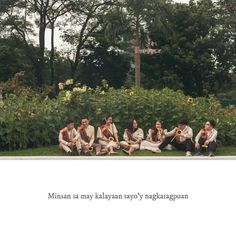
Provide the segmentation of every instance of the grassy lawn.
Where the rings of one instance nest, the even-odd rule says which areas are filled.
[[[59,147],[57,146],[51,146],[47,147],[44,147],[31,149],[27,149],[18,151],[0,151],[0,156],[64,156],[65,154],[57,148]],[[158,154],[153,153],[149,151],[143,150],[142,151],[138,151],[133,154],[135,156],[184,156],[185,154],[184,152],[175,150],[169,151],[163,151],[162,153]],[[236,156],[236,147],[219,147],[217,151],[216,155],[221,156]],[[125,154],[120,150],[118,150],[117,156],[122,156]]]

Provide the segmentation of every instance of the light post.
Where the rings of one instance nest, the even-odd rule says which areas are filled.
[[[140,87],[141,83],[141,54],[145,54],[152,55],[162,52],[161,51],[160,49],[154,49],[150,48],[144,49],[140,49],[140,47],[138,46],[134,46],[134,58],[135,74],[135,85],[138,87]],[[150,45],[152,46],[155,44]]]

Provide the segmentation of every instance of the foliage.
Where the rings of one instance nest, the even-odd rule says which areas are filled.
[[[11,150],[16,149],[21,149],[31,147],[36,147],[48,145],[57,143],[58,130],[63,127],[66,117],[66,103],[59,97],[56,99],[49,99],[47,98],[43,99],[36,95],[32,97],[25,94],[13,95],[15,94],[9,94],[4,100],[3,104],[0,102],[0,149],[2,150],[7,149]]]
[[[13,76],[16,72],[21,71],[28,71],[27,75],[28,74],[32,74],[29,72],[33,69],[32,68],[28,59],[25,54],[22,43],[21,44],[20,40],[11,38],[3,39],[0,38],[0,69],[1,67],[0,74],[0,81],[6,81]],[[31,85],[33,81],[32,79],[32,75],[30,75],[31,77]]]
[[[127,78],[127,74],[130,66],[130,61],[125,54],[114,49],[110,49],[108,43],[104,41],[100,41],[96,45],[90,44],[85,48],[90,51],[89,55],[85,57],[79,68],[78,81],[91,87],[94,88],[102,83],[103,80],[107,80],[110,85],[116,88],[120,88],[125,82]]]
[[[109,88],[107,92],[104,92],[104,87],[99,87],[94,90],[88,90],[85,92],[78,92],[74,93],[68,106],[72,117],[77,121],[79,121],[83,115],[88,115],[90,118],[93,125],[99,126],[106,115],[111,114],[119,130],[120,137],[122,137],[124,128],[133,117],[138,120],[142,128],[147,132],[149,128],[153,126],[156,119],[161,119],[165,121],[165,126],[169,129],[173,128],[181,118],[186,118],[190,121],[190,125],[194,130],[195,135],[203,125],[207,119],[215,119],[217,123],[217,128],[219,132],[219,142],[225,145],[236,145],[236,121],[235,110],[232,106],[223,110],[218,100],[213,97],[206,98],[200,97],[193,99],[193,103],[189,104],[187,103],[188,97],[184,95],[182,91],[174,91],[166,88],[162,90],[154,90],[156,89],[147,90],[138,88],[126,89],[119,89]]]
[[[60,88],[63,88],[56,99],[42,98],[38,95],[32,96],[25,94],[20,94],[17,96],[13,94],[8,95],[0,106],[1,111],[0,116],[0,149],[20,149],[30,147],[35,147],[49,145],[57,143],[58,132],[65,124],[65,120],[69,118],[74,119],[75,123],[79,125],[81,118],[85,115],[89,115],[92,124],[96,127],[99,126],[106,115],[111,114],[118,129],[120,137],[122,137],[124,129],[129,121],[133,118],[137,119],[140,125],[146,133],[149,128],[153,126],[156,119],[163,119],[167,129],[172,129],[181,118],[187,118],[190,122],[190,124],[196,134],[207,119],[212,118],[216,120],[219,133],[219,143],[226,145],[236,145],[236,122],[235,107],[222,108],[218,100],[213,97],[206,98],[200,97],[193,99],[193,103],[188,103],[188,97],[184,95],[181,91],[174,91],[169,89],[157,90],[153,89],[149,90],[134,87],[130,89],[119,89],[109,88],[107,83],[103,80],[103,85],[94,89],[79,84],[73,85],[73,80],[69,80]]]
[[[158,55],[142,55],[141,73],[142,71],[141,84],[146,88],[154,88],[161,89],[167,87],[175,90],[182,89],[184,93],[194,96],[205,96],[211,94],[223,93],[231,88],[233,78],[236,72],[236,53],[235,0],[198,0],[200,1],[190,0],[188,4],[177,3],[170,0],[106,0],[102,1],[98,0],[91,1],[83,0],[45,0],[39,1],[33,0],[29,1],[21,0],[3,0],[0,7],[0,30],[1,34],[0,43],[0,81],[5,81],[11,78],[17,71],[25,71],[27,76],[27,85],[36,85],[42,88],[44,84],[54,85],[57,92],[57,83],[69,77],[93,87],[100,84],[102,79],[107,79],[115,88],[125,85],[131,86],[134,81],[133,58],[134,44],[145,48],[158,49]],[[54,45],[54,32],[58,28],[64,48],[61,52]],[[46,50],[45,35],[47,29],[51,34],[51,45]]]

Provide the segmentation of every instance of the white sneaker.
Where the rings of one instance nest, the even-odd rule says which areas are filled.
[[[157,153],[161,153],[161,150],[158,148],[157,148],[151,152]]]
[[[165,148],[165,150],[172,150],[172,145],[168,144]]]
[[[189,151],[187,151],[186,154],[187,158],[188,157],[192,156],[191,152]]]

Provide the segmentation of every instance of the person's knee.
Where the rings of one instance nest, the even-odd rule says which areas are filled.
[[[164,141],[164,142],[168,142],[168,143],[175,138],[173,137],[175,136],[169,136],[171,137],[166,137]]]
[[[186,139],[186,143],[191,144],[192,144],[192,140],[188,138]]]
[[[127,142],[125,141],[121,141],[120,144],[123,145],[127,145]]]
[[[208,144],[209,148],[209,149],[214,150],[218,147],[217,146],[215,142],[213,142],[215,141],[211,142]]]

